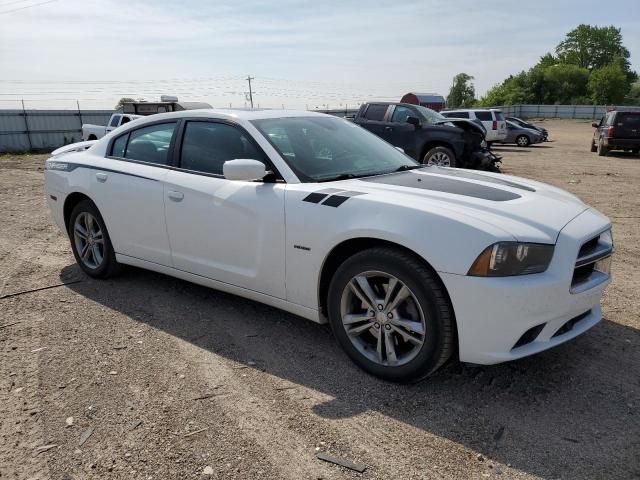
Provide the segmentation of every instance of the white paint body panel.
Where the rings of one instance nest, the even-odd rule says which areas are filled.
[[[200,117],[225,120],[243,127],[265,152],[285,181],[276,183],[234,181],[159,166],[105,158],[107,146],[113,132],[86,150],[63,153],[47,161],[46,189],[53,218],[64,229],[63,205],[68,195],[80,192],[93,200],[102,213],[116,251],[118,261],[150,269],[259,301],[319,322],[326,321],[319,311],[319,280],[327,255],[342,242],[357,238],[378,239],[402,245],[426,260],[438,273],[452,300],[458,329],[460,357],[463,361],[489,364],[518,358],[549,348],[582,333],[600,320],[600,297],[608,281],[578,295],[569,292],[574,266],[581,244],[610,227],[609,220],[565,191],[533,181],[497,174],[472,172],[455,180],[495,188],[520,195],[514,200],[500,201],[358,179],[320,183],[301,183],[287,164],[249,120],[261,118],[319,115],[308,112],[195,110],[161,115],[173,119]],[[498,241],[518,241],[556,244],[549,270],[540,274],[502,278],[483,278],[466,276],[471,264],[486,247]],[[336,207],[303,201],[310,193],[329,188],[360,193]],[[547,324],[537,341],[512,351],[513,345],[526,330],[541,323]],[[458,171],[433,167],[411,172],[415,181],[451,176]],[[589,310],[590,314],[568,333],[552,338],[553,333],[566,321]],[[136,120],[118,130],[117,134],[160,118],[157,114],[152,118]],[[493,183],[495,179],[510,181],[526,188]]]

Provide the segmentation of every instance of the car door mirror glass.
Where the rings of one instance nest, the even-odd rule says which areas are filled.
[[[235,159],[224,162],[223,167],[223,173],[225,178],[229,180],[248,181],[260,180],[264,178],[266,174],[266,169],[265,164],[257,160],[249,159]]]
[[[420,119],[417,117],[409,116],[411,117],[407,117],[406,122],[412,125],[417,128],[420,127]]]

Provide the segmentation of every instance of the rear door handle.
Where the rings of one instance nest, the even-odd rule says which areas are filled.
[[[168,193],[168,197],[172,200],[178,202],[182,201],[185,195],[181,192],[173,190],[169,190]]]
[[[102,172],[98,172],[97,174],[96,172],[96,178],[99,182],[103,183],[107,181],[108,176],[107,174]]]
[[[393,127],[387,126],[383,129],[386,131],[393,131]]]

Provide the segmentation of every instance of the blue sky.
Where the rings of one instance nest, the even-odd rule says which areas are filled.
[[[395,100],[408,91],[434,91],[447,94],[453,75],[463,71],[475,76],[476,90],[481,94],[508,75],[530,67],[545,53],[552,50],[568,31],[581,23],[620,26],[635,69],[640,71],[640,0],[582,1],[444,1],[299,1],[293,0],[267,1],[61,0],[6,13],[10,9],[37,4],[44,0],[0,0],[0,109],[9,105],[8,100],[24,97],[30,106],[65,106],[77,97],[86,107],[110,107],[122,94],[151,99],[162,93],[177,94],[183,98],[205,100],[217,106],[245,106],[246,74],[255,75],[256,102],[264,107],[311,108],[318,106],[352,105],[375,98]]]

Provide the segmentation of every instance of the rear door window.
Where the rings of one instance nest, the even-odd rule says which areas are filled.
[[[378,121],[383,121],[388,107],[387,105],[370,104],[367,109],[365,114],[365,118],[369,120]]]
[[[497,121],[504,121],[505,119],[502,112],[494,112]]]
[[[476,113],[475,111],[476,118],[482,121],[493,121],[493,117],[491,112],[489,111],[477,111]]]
[[[110,125],[112,127],[117,127],[121,117],[120,115],[114,115],[111,120]]]
[[[128,159],[163,165],[168,165],[169,161],[169,149],[176,125],[176,122],[166,123],[153,125],[135,130],[131,132],[124,157]]]

